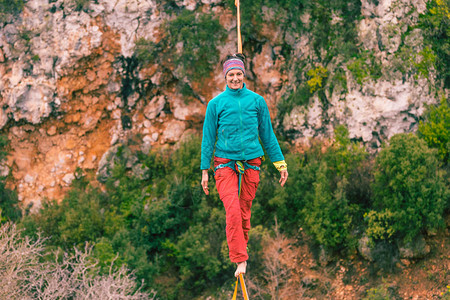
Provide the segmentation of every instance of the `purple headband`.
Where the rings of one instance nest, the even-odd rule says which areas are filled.
[[[240,69],[244,74],[245,76],[245,69],[244,64],[240,59],[232,58],[224,62],[223,67],[223,73],[225,77],[230,70],[235,69]]]

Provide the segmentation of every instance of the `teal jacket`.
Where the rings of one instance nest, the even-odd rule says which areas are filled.
[[[203,136],[201,150],[201,169],[209,169],[212,157],[215,149],[215,156],[233,160],[249,160],[254,158],[263,156],[264,152],[258,138],[260,139],[269,157],[272,162],[280,161],[284,160],[284,158],[272,127],[269,111],[266,103],[263,97],[248,89],[244,85],[242,89],[234,90],[226,87],[226,90],[214,98],[208,104],[203,129]]]

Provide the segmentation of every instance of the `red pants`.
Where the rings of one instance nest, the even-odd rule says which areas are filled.
[[[216,185],[220,198],[223,202],[226,213],[226,232],[230,261],[236,263],[248,260],[247,247],[248,239],[248,233],[250,229],[251,206],[260,180],[259,175],[259,171],[248,168],[242,176],[241,189],[240,198],[238,195],[238,183],[239,177],[236,171],[228,167],[224,167],[217,170],[215,174]],[[224,164],[230,161],[229,159],[214,157],[214,167],[220,164]],[[251,160],[247,161],[250,165],[261,166],[261,158],[256,158]]]

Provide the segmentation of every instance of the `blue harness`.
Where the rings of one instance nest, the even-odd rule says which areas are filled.
[[[232,160],[227,163],[223,164],[219,164],[218,166],[214,168],[214,172],[215,172],[219,169],[226,167],[228,167],[235,171],[239,176],[238,187],[239,188],[238,195],[240,198],[241,188],[242,176],[245,172],[245,170],[250,169],[260,171],[260,167],[251,165],[246,161]]]

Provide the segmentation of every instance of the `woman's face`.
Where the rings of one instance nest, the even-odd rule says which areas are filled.
[[[226,76],[226,80],[227,86],[231,89],[240,89],[243,87],[244,73],[239,69],[233,69],[229,71]]]

